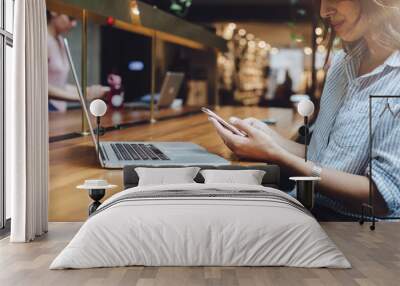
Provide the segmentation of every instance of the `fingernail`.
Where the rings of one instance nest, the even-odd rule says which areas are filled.
[[[230,117],[229,120],[230,123],[235,124],[238,120],[238,118],[236,117]]]

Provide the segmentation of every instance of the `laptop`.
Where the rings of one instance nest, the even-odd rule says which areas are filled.
[[[131,142],[109,141],[98,142],[95,135],[91,119],[88,112],[87,103],[82,93],[82,89],[80,85],[70,51],[67,39],[63,39],[68,59],[79,96],[85,116],[88,122],[90,134],[93,141],[98,158],[102,167],[113,169],[120,169],[127,165],[150,166],[175,165],[181,166],[196,165],[208,165],[219,166],[230,165],[230,162],[217,155],[209,153],[206,149],[196,144],[188,142],[139,142],[135,141]]]
[[[155,94],[154,98],[155,100],[155,108],[160,109],[170,107],[172,106],[178,94],[184,78],[184,73],[172,72],[167,72],[163,82],[162,87],[160,93]],[[128,102],[124,104],[124,108],[135,108],[150,109],[151,95],[146,95],[141,98],[141,101],[137,102]]]

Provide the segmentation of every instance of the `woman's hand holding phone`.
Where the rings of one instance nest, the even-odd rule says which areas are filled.
[[[212,118],[219,122],[221,125],[234,134],[244,137],[248,136],[247,135],[246,133],[238,129],[234,126],[227,122],[215,113],[209,109],[204,107],[200,109],[209,116],[209,118]]]
[[[274,131],[266,132],[268,130],[262,130],[261,125],[253,126],[248,122],[251,120],[243,120],[236,118],[231,118],[230,125],[231,125],[242,132],[246,133],[246,136],[243,136],[235,134],[224,126],[216,119],[210,116],[209,120],[212,122],[218,133],[228,148],[237,155],[241,157],[262,161],[278,162],[286,154],[286,150],[279,145],[274,135]]]

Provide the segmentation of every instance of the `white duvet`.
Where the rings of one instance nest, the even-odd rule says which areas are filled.
[[[149,266],[276,266],[311,267],[350,268],[350,264],[341,252],[330,239],[315,219],[293,198],[278,190],[260,186],[221,184],[185,184],[131,188],[115,195],[102,204],[98,212],[87,220],[73,239],[51,264],[50,269],[108,267],[140,265]],[[122,200],[132,195],[147,195],[143,192],[163,192],[176,190],[183,192],[187,191],[195,193],[220,192],[244,192],[240,197],[230,196],[223,197],[213,196],[192,196],[157,197]],[[252,197],[251,191],[261,191],[272,199]],[[247,198],[246,191],[250,194]]]

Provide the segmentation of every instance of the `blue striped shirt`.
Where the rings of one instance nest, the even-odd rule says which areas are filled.
[[[327,75],[327,79],[321,99],[321,108],[314,126],[314,130],[309,149],[309,160],[317,163],[321,166],[357,175],[368,175],[369,165],[369,95],[394,95],[399,97],[392,99],[373,99],[372,106],[373,153],[372,178],[389,209],[389,216],[400,217],[400,51],[396,51],[381,65],[368,74],[358,76],[360,64],[367,51],[366,43],[362,41],[348,53],[341,51],[336,54]],[[338,200],[317,194],[316,203],[347,215],[356,215],[348,211]]]

